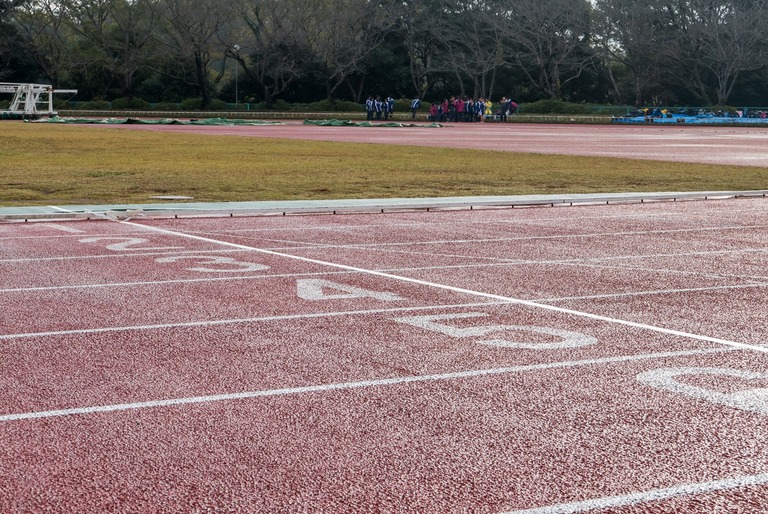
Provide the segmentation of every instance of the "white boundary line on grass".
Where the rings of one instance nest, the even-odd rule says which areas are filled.
[[[615,324],[676,336],[747,350],[764,353],[768,353],[768,345],[766,347],[686,332],[582,311],[516,298],[446,285],[384,272],[304,257],[215,239],[127,221],[115,220],[120,223],[135,227],[142,227],[147,230],[167,235],[186,238],[260,253],[273,256],[287,258],[304,262],[331,267],[413,284],[510,303]]]

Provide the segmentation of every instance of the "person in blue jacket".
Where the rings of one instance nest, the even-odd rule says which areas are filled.
[[[394,98],[391,95],[387,98],[386,102],[387,106],[387,117],[386,119],[390,120],[392,119],[393,111],[394,113],[395,102]]]
[[[377,96],[374,102],[374,107],[376,114],[376,120],[381,120],[384,109],[384,103],[381,99],[380,96]]]
[[[372,96],[369,96],[367,100],[366,101],[366,106],[367,120],[369,121],[373,120],[374,105],[374,101]]]
[[[412,114],[412,119],[416,120],[416,116],[417,112],[421,105],[421,103],[420,98],[416,97],[412,100],[411,104]]]

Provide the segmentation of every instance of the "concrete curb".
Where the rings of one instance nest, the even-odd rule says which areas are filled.
[[[88,219],[109,219],[187,217],[207,217],[306,214],[329,214],[432,210],[528,207],[535,206],[571,206],[579,204],[606,204],[718,199],[746,197],[767,197],[768,190],[747,191],[664,192],[650,193],[610,193],[588,194],[491,196],[423,198],[311,200],[204,203],[185,202],[179,203],[18,207],[0,208],[0,221],[30,221]]]

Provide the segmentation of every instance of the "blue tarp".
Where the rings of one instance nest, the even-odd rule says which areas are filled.
[[[719,116],[712,114],[686,115],[678,114],[669,114],[665,116],[656,117],[652,116],[636,116],[614,117],[611,122],[621,124],[673,124],[716,125],[768,125],[768,118],[747,117],[725,116]]]

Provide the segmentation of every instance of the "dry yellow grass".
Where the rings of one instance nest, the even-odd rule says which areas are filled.
[[[244,201],[291,199],[372,198],[645,191],[744,190],[765,188],[763,172],[760,168],[674,163],[607,158],[553,156],[497,152],[408,147],[407,151],[389,146],[383,159],[379,150],[371,152],[371,145],[180,134],[104,127],[39,124],[3,121],[0,126],[0,206],[55,204],[149,203],[155,195],[182,195],[194,197],[196,201]]]

